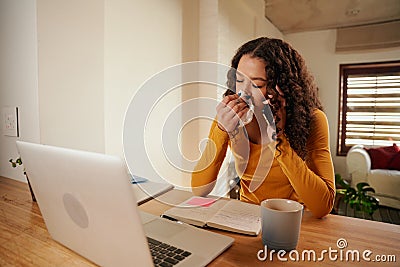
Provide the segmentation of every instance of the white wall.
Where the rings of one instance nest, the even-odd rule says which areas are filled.
[[[44,0],[28,1],[0,0],[0,34],[1,40],[0,53],[2,59],[0,63],[1,106],[19,106],[21,111],[21,140],[29,141],[117,155],[122,156],[122,127],[125,110],[136,89],[152,75],[166,67],[181,62],[182,27],[181,0],[166,1],[160,0],[125,1],[97,0],[80,1]],[[0,167],[0,175],[23,180],[22,170],[14,170],[8,162],[8,158],[18,156],[15,146],[15,138],[1,136]]]
[[[25,181],[22,167],[12,169],[8,161],[11,157],[14,159],[19,156],[14,142],[18,139],[34,142],[39,142],[39,120],[37,66],[37,45],[36,22],[36,6],[35,1],[29,0],[0,0],[0,97],[0,109],[6,106],[15,107],[19,107],[20,125],[20,138],[14,137],[4,136],[2,131],[3,125],[0,125],[0,176],[11,177],[18,180]]]
[[[61,0],[37,0],[37,14],[39,81],[40,139],[41,143],[97,152],[104,152],[105,143],[104,132],[104,1],[94,0],[71,0],[67,1]]]
[[[236,51],[241,45],[250,40],[261,36],[265,36],[273,38],[282,38],[283,36],[281,32],[269,21],[264,17],[264,1],[262,0],[251,1],[237,0],[219,0],[219,19],[218,52],[218,61],[223,64],[230,65],[230,62]]]
[[[129,103],[134,94],[142,84],[153,75],[166,68],[182,62],[182,5],[181,0],[147,0],[137,1],[115,0],[106,0],[105,5],[104,74],[105,72],[104,90],[105,153],[123,156],[122,137],[122,132],[124,116]]]
[[[172,0],[168,1],[160,0],[134,1],[118,0],[105,0],[104,76],[104,91],[105,153],[123,157],[123,130],[126,111],[131,100],[144,82],[164,69],[182,62],[182,0]],[[176,92],[164,98],[164,103],[159,102],[153,111],[159,117],[150,117],[146,120],[149,125],[146,129],[148,144],[146,152],[131,151],[126,154],[129,166],[133,174],[156,180],[159,172],[152,171],[155,166],[162,169],[163,176],[172,177],[171,182],[179,183],[181,177],[167,164],[163,153],[160,135],[165,117],[181,100],[180,94]],[[138,142],[142,143],[145,137],[143,133],[143,125],[132,122],[133,130],[128,139],[134,143]],[[148,116],[144,113],[128,117],[129,120],[135,120],[135,116]],[[149,164],[147,158],[151,159],[153,166]]]
[[[320,90],[320,95],[328,118],[330,130],[330,146],[333,158],[334,165],[336,173],[340,173],[343,177],[347,178],[347,169],[345,163],[345,157],[341,156],[336,156],[337,146],[337,135],[339,96],[339,64],[386,61],[395,60],[400,60],[400,48],[384,49],[342,53],[335,53],[336,34],[336,30],[327,30],[293,34],[289,34],[285,36],[285,40],[292,44],[294,48],[300,52],[305,59],[307,65],[315,77]]]

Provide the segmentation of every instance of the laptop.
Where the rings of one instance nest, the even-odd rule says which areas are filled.
[[[138,212],[135,195],[130,184],[130,179],[124,161],[117,157],[108,155],[17,141],[17,146],[47,228],[53,239],[100,266],[205,266],[233,244],[233,238],[177,222],[170,221],[154,215]],[[155,249],[162,250],[155,253]],[[170,252],[176,252],[173,256]]]

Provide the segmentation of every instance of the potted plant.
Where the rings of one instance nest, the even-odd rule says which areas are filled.
[[[356,188],[351,187],[348,182],[341,178],[340,174],[336,174],[335,177],[336,184],[342,187],[341,189],[337,189],[337,193],[344,195],[344,203],[349,204],[349,206],[355,210],[355,211],[368,214],[370,217],[379,207],[379,200],[369,193],[375,193],[375,191],[369,184],[365,182],[361,182],[356,185]]]
[[[11,159],[9,161],[13,168],[15,168],[19,165],[22,165],[22,161],[21,157],[19,157],[15,160]],[[24,168],[24,175],[26,176],[27,180],[31,195],[33,201],[36,202],[36,199],[34,194],[29,180],[26,172]]]

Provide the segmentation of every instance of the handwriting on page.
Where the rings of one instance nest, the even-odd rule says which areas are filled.
[[[237,229],[246,230],[255,230],[259,228],[261,223],[259,213],[259,206],[246,204],[248,203],[236,202],[235,204],[231,201],[225,205],[222,209],[217,212],[212,219],[212,222],[225,225],[230,226]]]
[[[176,207],[171,209],[165,212],[166,215],[176,218],[180,218],[181,220],[186,219],[193,220],[201,222],[205,224],[208,220],[210,218],[223,206],[224,206],[227,201],[225,200],[214,201],[214,202],[209,204],[209,206],[203,206],[199,204],[205,204],[206,202],[196,200],[192,201],[193,199],[197,199],[199,197],[194,197],[184,203],[184,208]]]

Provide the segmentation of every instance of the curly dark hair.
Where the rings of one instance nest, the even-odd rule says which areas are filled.
[[[286,123],[284,129],[276,129],[278,134],[282,130],[290,145],[303,160],[307,157],[306,143],[311,131],[310,127],[312,115],[315,109],[323,110],[318,94],[318,88],[315,83],[314,78],[307,69],[305,62],[301,55],[287,43],[279,39],[262,37],[250,41],[244,44],[238,49],[231,62],[232,69],[228,72],[227,90],[224,95],[228,95],[236,92],[236,72],[239,62],[243,55],[249,55],[256,58],[262,59],[266,64],[265,70],[267,79],[266,86],[269,91],[275,91],[276,85],[278,85],[284,95],[286,102]],[[273,114],[281,107],[272,104],[270,107]],[[278,152],[281,141],[278,137],[278,142],[277,146]],[[281,118],[274,118],[277,123]]]

